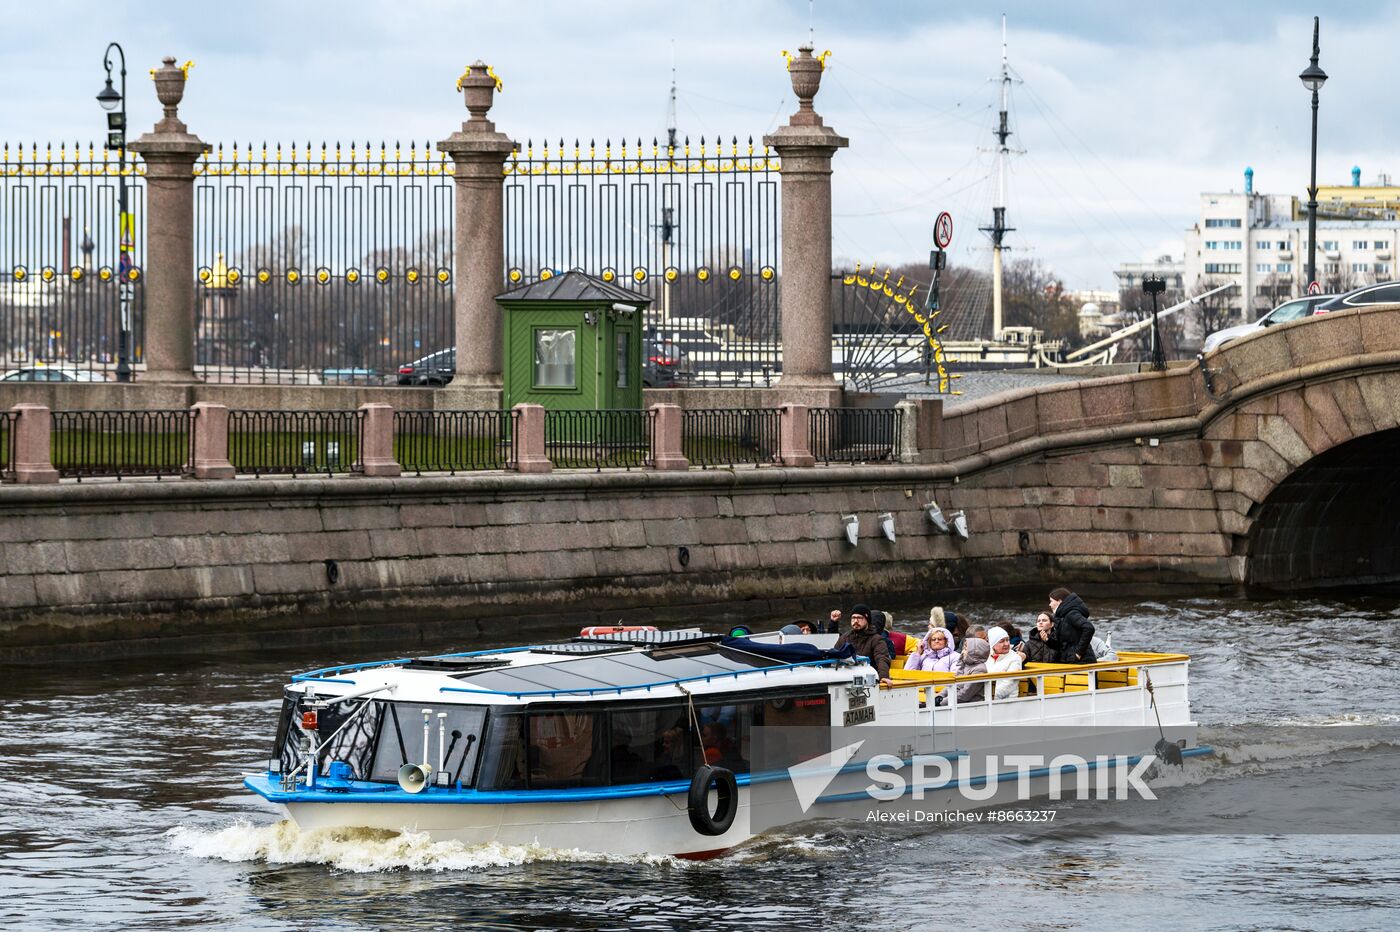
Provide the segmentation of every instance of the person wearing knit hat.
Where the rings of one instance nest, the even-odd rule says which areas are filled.
[[[871,610],[863,603],[858,603],[851,609],[850,630],[839,638],[834,646],[836,651],[848,644],[860,655],[868,658],[883,684],[889,685],[889,672],[892,658],[889,645],[885,637],[876,631],[870,622]],[[839,624],[841,612],[835,609],[831,614],[832,624]]]
[[[987,638],[990,648],[990,655],[987,661],[987,673],[1015,672],[1022,669],[1022,658],[1019,653],[1011,649],[1009,633],[1003,628],[997,625],[987,632]],[[997,682],[993,695],[996,700],[1015,697],[1019,690],[1019,680],[1008,679]]]

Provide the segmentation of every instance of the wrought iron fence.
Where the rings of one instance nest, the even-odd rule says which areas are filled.
[[[192,427],[194,416],[189,409],[167,410],[119,410],[57,411],[52,413],[51,452],[53,464],[61,477],[82,477],[179,476],[188,471],[192,458]]]
[[[0,411],[0,482],[13,478],[15,459],[15,433],[14,429],[17,416],[13,411]]]
[[[654,428],[654,417],[650,411],[623,409],[608,410],[551,410],[546,412],[546,455],[554,468],[631,468],[643,466],[651,448]]]
[[[363,413],[355,410],[305,411],[270,410],[229,411],[228,448],[230,461],[238,473],[277,474],[342,473],[360,471],[359,454],[362,445]]]
[[[897,460],[900,447],[900,434],[902,426],[902,412],[897,409],[814,408],[809,410],[809,448],[819,463],[863,463]]]
[[[926,306],[926,284],[872,268],[866,273],[859,264],[853,272],[833,274],[831,287],[834,325],[833,363],[835,371],[861,391],[874,391],[893,382],[921,381],[945,393],[951,389],[942,337],[945,327],[937,310],[930,313]]]
[[[782,412],[777,409],[694,409],[684,411],[682,422],[682,445],[685,456],[692,466],[719,467],[746,464],[761,466],[778,462],[781,456],[780,427]]]
[[[394,457],[404,470],[420,474],[426,471],[447,472],[506,469],[513,461],[512,430],[516,413],[502,410],[435,410],[431,411],[396,411],[394,417]]]
[[[0,150],[0,355],[5,369],[33,367],[37,364],[107,374],[116,368],[121,327],[121,292],[128,289],[131,362],[142,361],[144,322],[144,168],[129,158],[119,174],[116,152],[76,145],[5,145]],[[124,262],[120,250],[118,176],[125,176],[131,227],[128,231],[130,247]]]
[[[653,299],[647,317],[647,334],[683,352],[682,363],[697,384],[764,385],[780,372],[778,300],[779,218],[779,164],[767,148],[734,138],[674,146],[621,142],[528,145],[505,164],[505,259],[509,284],[532,282],[574,268],[640,291]]]
[[[376,384],[395,380],[400,367],[453,345],[452,282],[453,193],[451,162],[428,143],[390,146],[381,142],[377,148],[366,143],[246,147],[219,145],[195,165],[195,253],[197,266],[196,357],[198,371],[208,379],[227,381]]]

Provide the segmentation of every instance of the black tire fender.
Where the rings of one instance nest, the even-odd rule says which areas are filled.
[[[730,829],[737,813],[738,801],[737,782],[733,773],[726,768],[703,765],[695,772],[690,785],[688,796],[688,810],[690,822],[698,834],[717,837]],[[712,814],[709,807],[709,792],[712,785],[718,792],[718,809]]]

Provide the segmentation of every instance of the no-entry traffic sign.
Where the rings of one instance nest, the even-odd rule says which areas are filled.
[[[934,227],[934,239],[938,249],[946,249],[951,241],[953,227],[951,215],[944,210],[937,217]]]

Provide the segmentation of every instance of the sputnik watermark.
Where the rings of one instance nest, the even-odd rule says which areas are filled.
[[[1066,776],[1074,775],[1070,782],[1077,799],[1131,799],[1158,799],[1144,779],[1157,759],[1154,754],[1140,757],[1097,755],[1092,761],[1074,754],[1058,754],[1051,758],[1034,754],[985,755],[982,768],[973,768],[971,755],[958,757],[955,762],[942,755],[917,755],[909,761],[888,753],[873,756],[866,764],[866,776],[874,782],[864,789],[874,800],[891,801],[909,794],[915,800],[924,800],[926,793],[953,790],[964,799],[979,802],[991,799],[1013,778],[1016,782],[1015,798],[1020,802],[1032,798],[1032,780],[1043,779],[1049,784],[1044,795],[1053,800],[1065,799]]]
[[[1005,795],[1004,786],[1015,780],[1014,801],[1025,801],[1037,796],[1057,800],[1066,799],[1066,789],[1078,800],[1158,799],[1145,781],[1157,760],[1156,756],[1099,755],[1091,759],[1063,752],[1052,757],[1035,754],[990,754],[980,757],[980,767],[969,754],[951,758],[946,755],[914,755],[911,759],[892,754],[875,754],[863,765],[866,778],[872,781],[861,790],[845,796],[846,800],[862,792],[874,801],[891,802],[907,796],[921,802],[930,793],[953,794],[972,802],[984,802]],[[787,769],[803,813],[824,799],[823,794],[836,777],[849,769],[845,766],[859,748],[858,742]],[[1044,787],[1034,787],[1034,781],[1044,781]]]

